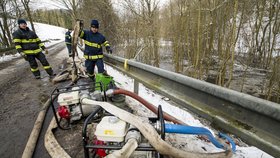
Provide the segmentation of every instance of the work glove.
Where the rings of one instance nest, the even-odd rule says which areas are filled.
[[[110,47],[106,47],[107,53],[112,54],[112,51]]]
[[[45,49],[45,54],[48,54],[48,49]]]
[[[28,60],[27,55],[21,52],[20,54],[27,62]]]
[[[112,54],[112,50],[110,48],[108,51],[109,54]]]
[[[83,29],[84,23],[84,21],[80,19],[79,18],[80,24],[80,28]]]
[[[47,48],[45,46],[41,46],[41,49],[44,50]]]

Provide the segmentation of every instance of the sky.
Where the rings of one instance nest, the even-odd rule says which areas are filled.
[[[139,86],[139,96],[147,100],[155,106],[161,105],[164,111],[182,121],[192,126],[203,127],[209,129],[212,133],[216,131],[203,123],[190,113],[186,111],[180,109],[172,104],[170,100],[147,88],[140,83]],[[184,144],[185,150],[199,152],[214,152],[221,151],[221,149],[217,149],[215,146],[210,143],[203,141],[195,136],[185,135],[181,135],[177,134],[168,136],[177,141],[172,144],[176,147],[180,146],[180,144]],[[38,37],[42,40],[50,39],[50,42],[45,44],[47,48],[48,47],[57,43],[64,41],[64,36],[66,31],[65,28],[47,25],[48,24],[35,23],[35,28],[37,31]],[[241,147],[237,145],[237,150],[233,157],[234,158],[271,158],[273,157],[253,146],[245,145]],[[126,75],[121,73],[109,66],[105,64],[105,68],[109,75],[113,76],[116,83],[118,87],[131,91],[133,91],[134,84],[134,80]],[[135,110],[138,115],[145,116],[150,116],[153,114],[150,112],[137,101],[126,96],[126,102]],[[20,57],[20,54],[8,56],[5,55],[0,57],[0,63]],[[59,54],[63,54],[67,57],[67,51],[65,47]],[[204,147],[206,151],[202,149]]]

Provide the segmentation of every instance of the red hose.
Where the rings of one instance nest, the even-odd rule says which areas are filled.
[[[158,111],[158,110],[155,106],[148,102],[146,100],[134,93],[123,89],[115,89],[113,93],[114,94],[121,94],[129,96],[135,99],[141,103],[150,110],[157,115]],[[177,124],[186,125],[185,123],[164,112],[163,113],[164,119],[172,122]]]
[[[129,96],[135,99],[141,103],[150,110],[157,115],[158,111],[158,110],[155,106],[148,102],[146,100],[134,93],[123,89],[115,89],[113,93],[114,94],[121,94]],[[163,111],[163,115],[164,119],[172,122],[178,124],[183,125],[187,125],[187,124],[179,120],[168,114],[164,112]],[[198,136],[198,138],[205,141],[210,142],[207,137],[203,136],[205,135],[202,135]]]

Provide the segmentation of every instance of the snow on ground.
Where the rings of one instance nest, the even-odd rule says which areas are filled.
[[[18,53],[14,54],[10,54],[8,55],[2,54],[4,55],[0,56],[0,63],[7,61],[13,60],[14,59],[20,57],[20,54]]]
[[[164,111],[182,121],[189,125],[194,126],[203,127],[209,129],[213,133],[214,129],[206,126],[199,120],[186,111],[182,110],[179,108],[170,104],[164,96],[162,96],[147,88],[143,85],[139,83],[139,90],[138,95],[148,101],[152,104],[156,106],[161,105]],[[202,152],[209,152],[207,153],[223,151],[217,148],[212,144],[199,139],[195,136],[191,135],[167,134],[166,140],[170,142],[174,147],[180,148],[187,151]],[[237,146],[236,151],[232,158],[271,158],[271,156],[257,148],[252,146]],[[118,87],[131,91],[133,91],[134,84],[134,80],[126,75],[118,71],[107,65],[106,64],[105,68],[110,75],[113,76],[116,83]],[[135,100],[129,97],[126,97],[126,101],[133,109],[137,109],[136,114],[142,116],[156,116],[145,107]]]
[[[42,41],[46,40],[50,40],[51,41],[45,44],[47,47],[54,44],[64,41],[65,37],[65,34],[67,30],[64,28],[50,25],[46,24],[38,23],[33,24],[35,25],[36,32],[38,36]]]
[[[46,47],[49,47],[57,43],[64,41],[65,37],[65,32],[68,31],[64,28],[50,25],[46,24],[38,23],[34,23],[35,28],[36,32],[36,33],[41,40],[42,41],[49,40],[49,42],[44,43]],[[21,54],[17,53],[15,54],[5,55],[0,56],[0,63],[12,60],[21,56],[19,55]],[[27,25],[31,30],[31,26],[29,22],[27,20]]]
[[[140,84],[139,85],[139,95],[143,98],[147,100],[151,103],[156,106],[161,105],[164,111],[189,125],[203,127],[207,128],[213,133],[214,130],[206,126],[193,116],[191,114],[172,105],[167,101],[165,101],[165,97],[160,95]],[[221,149],[217,149],[215,146],[210,143],[207,143],[200,139],[195,136],[185,135],[176,135],[167,135],[167,140],[174,146],[185,150],[197,152],[214,152],[221,151]],[[51,41],[45,44],[45,46],[48,47],[64,40],[64,35],[67,29],[63,28],[39,23],[35,23],[35,27],[37,34],[42,41],[47,40]],[[271,156],[260,150],[254,147],[250,146],[243,147],[237,146],[237,150],[233,157],[236,158],[271,158]],[[113,76],[118,86],[129,91],[133,91],[134,80],[112,68],[106,64],[106,68],[109,74]],[[137,114],[144,116],[152,116],[153,114],[146,108],[136,101],[132,99],[127,97],[126,100],[131,107],[137,108]],[[4,55],[0,57],[0,63],[2,62],[11,60],[20,56],[18,53],[14,55]],[[28,22],[28,27],[32,27],[31,26]],[[172,142],[172,140],[176,140],[176,142]]]

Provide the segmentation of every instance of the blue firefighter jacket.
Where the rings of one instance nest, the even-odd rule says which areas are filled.
[[[13,33],[13,40],[15,44],[15,46],[18,52],[23,53],[27,55],[32,55],[37,54],[42,51],[42,48],[44,51],[45,47],[44,45],[38,37],[36,33],[32,31],[27,27],[26,30],[22,29],[19,28],[18,30]]]
[[[108,42],[102,34],[98,32],[94,33],[92,31],[88,30],[83,30],[80,32],[80,36],[83,40],[84,39],[85,46],[84,55],[85,59],[95,60],[99,58],[103,58],[103,56],[102,45],[103,45],[107,48],[105,49],[110,49],[110,46]]]
[[[65,42],[68,46],[68,44],[71,45],[71,32],[69,31],[68,30],[65,34]]]

